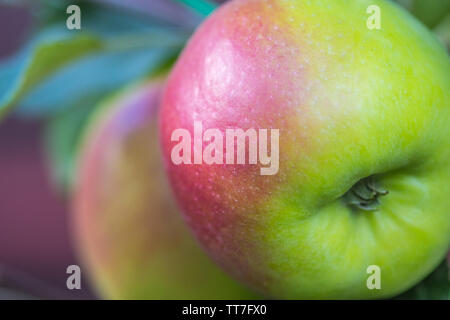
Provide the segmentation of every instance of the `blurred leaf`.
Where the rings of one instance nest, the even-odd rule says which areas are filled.
[[[446,18],[442,20],[440,24],[434,29],[434,31],[437,35],[441,41],[447,48],[450,53],[450,14],[448,14]]]
[[[176,27],[161,26],[158,22],[131,15],[125,15],[121,12],[98,7],[83,11],[82,31],[68,31],[64,20],[39,32],[30,44],[8,62],[0,66],[0,89],[2,93],[0,108],[0,118],[17,103],[21,102],[20,114],[30,116],[47,116],[56,110],[64,109],[73,102],[85,99],[85,97],[99,96],[111,92],[129,82],[144,76],[178,54],[190,33]]]
[[[144,15],[148,16],[155,20],[163,20],[175,25],[191,29],[194,29],[203,19],[202,15],[195,14],[195,12],[188,10],[174,0],[153,0],[149,1],[141,0],[129,0],[125,1],[121,0],[90,0],[91,2],[104,4],[110,6],[114,6],[121,9],[126,9]]]
[[[0,88],[0,118],[16,103],[27,93],[43,80],[48,77],[58,69],[66,65],[71,61],[80,58],[84,55],[100,50],[102,47],[102,42],[96,38],[86,34],[79,34],[69,39],[63,39],[59,38],[55,39],[48,38],[31,46],[31,48],[27,49],[28,53],[22,52],[8,63],[0,66],[0,84],[4,86]]]
[[[179,50],[153,49],[143,48],[141,49],[107,52],[89,57],[71,65],[58,73],[48,81],[35,90],[30,93],[27,98],[22,101],[21,106],[18,111],[21,115],[32,116],[47,116],[56,111],[67,108],[70,103],[83,100],[85,96],[103,96],[114,91],[127,83],[144,76],[158,67],[166,61],[177,54]]]
[[[63,20],[48,26],[35,35],[31,43],[0,69],[0,87],[8,87],[14,74],[22,72],[22,76],[27,79],[28,74],[23,71],[24,61],[30,60],[47,73],[21,94],[14,102],[20,102],[20,107],[17,111],[22,116],[48,118],[44,139],[51,171],[56,184],[64,190],[69,191],[74,175],[75,160],[78,150],[78,142],[87,120],[100,101],[128,84],[156,73],[166,72],[173,63],[191,33],[191,29],[186,30],[175,26],[161,19],[151,19],[126,11],[91,5],[87,7],[82,6],[82,31],[68,31]],[[53,64],[53,57],[44,63],[40,60],[34,60],[33,49],[45,42],[55,46],[55,52],[65,54],[59,47],[64,40],[69,43],[80,37],[86,37],[87,34],[99,44],[98,48],[63,65]],[[178,10],[187,11],[178,6]]]
[[[435,27],[446,15],[450,13],[450,0],[429,0],[425,1],[421,0],[414,0],[413,6],[411,12],[417,17],[426,25],[431,28]]]
[[[190,8],[204,16],[206,16],[216,9],[217,5],[207,0],[175,0],[183,4]]]
[[[80,150],[80,144],[82,136],[93,113],[96,113],[99,108],[106,108],[105,100],[110,101],[128,87],[133,86],[134,82],[130,85],[127,85],[112,94],[95,94],[91,96],[86,96],[81,100],[75,100],[72,105],[61,112],[55,114],[48,118],[44,136],[44,141],[49,162],[49,166],[55,185],[64,192],[70,192],[73,184],[76,173],[76,159]],[[175,56],[164,63],[159,65],[149,76],[145,81],[149,81],[158,77],[165,77],[175,62]]]
[[[54,184],[61,190],[65,192],[70,190],[74,176],[75,160],[77,152],[79,139],[87,120],[101,99],[101,96],[94,96],[92,97],[86,97],[80,101],[76,101],[72,106],[65,109],[64,111],[54,115],[48,119],[44,134],[44,139],[45,147],[49,163],[49,167]]]
[[[449,268],[447,260],[445,259],[434,272],[430,274],[427,278],[417,285],[408,291],[397,297],[395,299],[408,300],[450,300],[450,289]]]
[[[423,23],[427,26],[432,29],[438,24],[439,24],[446,15],[450,13],[450,0],[394,0],[403,6],[407,9]]]

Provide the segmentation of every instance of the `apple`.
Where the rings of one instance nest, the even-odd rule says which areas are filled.
[[[342,299],[388,298],[407,290],[426,276],[444,259],[450,243],[450,199],[448,195],[450,176],[450,59],[435,37],[421,24],[400,7],[388,1],[376,0],[319,0],[315,1],[235,0],[226,4],[215,12],[196,30],[170,74],[163,96],[160,118],[160,142],[171,186],[186,220],[210,256],[237,278],[263,293],[275,298]],[[195,138],[194,123],[201,123],[204,135],[210,129],[224,133],[229,129],[279,130],[279,171],[272,175],[261,175],[262,163],[218,164],[173,162],[174,151],[187,152],[186,148],[175,149],[187,141],[173,135],[178,129],[186,131]],[[367,7],[377,5],[381,14],[381,29],[367,28]],[[205,154],[219,145],[208,148],[215,140],[209,136],[201,140],[201,148]],[[371,277],[378,277],[380,288],[370,286]],[[189,143],[198,151],[198,139],[194,139]]]
[[[164,175],[158,147],[156,113],[163,80],[159,79],[133,86],[103,103],[90,119],[78,157],[72,217],[77,250],[82,262],[82,271],[86,270],[102,298],[117,299],[232,299],[255,298],[254,294],[235,282],[210,260],[198,246],[174,205]]]

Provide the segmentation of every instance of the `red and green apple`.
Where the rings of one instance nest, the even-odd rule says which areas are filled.
[[[160,120],[160,141],[171,186],[188,223],[210,255],[235,277],[264,293],[277,298],[387,298],[403,292],[424,278],[444,259],[450,245],[450,59],[443,47],[427,29],[399,6],[384,0],[334,0],[294,1],[272,0],[234,0],[224,5],[210,16],[194,34],[171,73],[163,96]],[[173,163],[171,155],[176,142],[171,134],[180,127],[195,135],[194,124],[200,122],[205,130],[216,129],[223,133],[230,128],[279,129],[279,171],[273,175],[260,175],[261,164],[201,164]],[[369,29],[367,8],[372,5],[380,7],[381,29]],[[368,266],[380,267],[381,289],[367,288]],[[206,150],[213,140],[202,139],[202,150]]]

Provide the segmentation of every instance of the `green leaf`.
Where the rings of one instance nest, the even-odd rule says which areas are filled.
[[[448,263],[446,258],[438,267],[434,272],[433,272],[425,279],[417,285],[408,291],[397,297],[396,299],[405,300],[450,300],[450,289],[449,268]]]
[[[114,97],[118,97],[122,91],[133,85],[126,85],[125,87],[115,91],[113,94],[101,94],[86,96],[83,99],[74,101],[62,111],[53,115],[47,119],[46,127],[44,137],[44,141],[47,157],[50,163],[50,170],[55,186],[64,193],[70,193],[76,174],[76,161],[80,148],[81,140],[92,115],[100,109],[108,106],[104,101],[112,101]],[[172,67],[176,60],[172,58],[161,64],[148,77],[145,81],[166,76]]]
[[[47,81],[31,92],[21,101],[21,105],[17,111],[20,115],[30,117],[45,117],[68,107],[71,102],[83,100],[85,96],[89,96],[109,94],[128,83],[132,82],[147,75],[157,69],[169,59],[173,59],[179,53],[179,48],[161,48],[141,47],[137,46],[136,48],[100,52],[80,60],[59,71]]]
[[[441,21],[440,23],[434,30],[438,37],[441,41],[447,48],[450,53],[450,14],[448,14],[446,18]]]
[[[88,11],[83,9],[82,31],[67,31],[64,20],[57,22],[37,33],[32,42],[7,64],[0,68],[0,92],[6,92],[13,78],[18,74],[29,82],[16,97],[14,103],[21,102],[17,111],[21,116],[47,118],[47,123],[44,138],[51,173],[57,185],[64,191],[70,191],[74,175],[75,165],[74,160],[77,156],[79,139],[87,120],[100,101],[128,84],[164,71],[171,66],[190,34],[182,29],[136,15],[101,7],[91,6]],[[35,48],[47,44],[55,48],[55,55],[63,54],[65,47],[60,44],[76,42],[81,37],[96,40],[95,49],[78,56],[69,56],[66,64],[58,63],[56,57],[46,54],[48,61],[34,54]],[[24,66],[29,59],[36,64],[37,69],[43,69],[44,77],[37,81],[30,77],[34,72],[29,73]],[[10,110],[13,104],[7,108]]]
[[[119,9],[123,12],[129,11],[129,12],[133,11],[139,13],[139,15],[144,15],[153,20],[164,21],[172,25],[180,26],[187,30],[192,30],[202,21],[203,17],[193,10],[186,10],[185,6],[174,0],[153,0],[149,1],[135,0],[129,0],[125,1],[119,0],[88,0],[95,3],[99,3],[108,7],[114,7]]]
[[[18,63],[17,58],[0,67],[6,71],[0,75],[4,83],[8,82],[9,86],[7,89],[2,88],[3,93],[0,97],[0,119],[5,115],[7,111],[25,95],[60,68],[88,54],[101,50],[103,46],[102,41],[95,37],[87,34],[79,34],[68,39],[44,40],[32,47],[30,55],[23,58],[23,63]]]
[[[21,115],[46,117],[67,107],[74,101],[81,101],[87,97],[108,94],[126,84],[144,76],[178,54],[190,34],[181,29],[135,15],[128,15],[119,11],[91,5],[83,11],[82,30],[68,31],[64,21],[60,21],[37,33],[31,43],[21,50],[14,58],[0,66],[0,119],[17,104],[21,105],[19,111]]]
[[[204,16],[207,16],[217,8],[217,5],[207,0],[177,0],[177,1],[182,3],[188,7],[199,13]]]
[[[394,0],[411,12],[418,19],[427,26],[432,29],[438,24],[439,24],[446,15],[450,13],[450,0]]]
[[[64,193],[70,192],[72,186],[75,174],[75,160],[78,150],[80,135],[84,128],[90,115],[94,112],[95,108],[99,103],[103,95],[85,97],[79,101],[75,101],[69,106],[62,111],[48,118],[44,133],[44,143],[47,156],[50,166],[49,166],[52,179],[57,188]]]
[[[450,0],[429,0],[425,1],[421,0],[415,0],[413,4],[412,10],[411,10],[414,15],[426,25],[431,28],[434,28],[446,15],[450,13]]]

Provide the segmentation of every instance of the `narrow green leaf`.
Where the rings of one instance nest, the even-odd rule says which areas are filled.
[[[76,156],[80,135],[91,113],[94,112],[96,105],[103,99],[103,95],[98,95],[85,97],[79,101],[73,101],[62,111],[48,118],[44,133],[44,142],[45,148],[50,165],[49,167],[53,182],[63,193],[70,191],[74,177],[75,171],[75,164],[74,160]]]
[[[178,54],[189,36],[189,32],[179,28],[162,25],[156,21],[98,6],[89,6],[83,13],[82,30],[67,30],[65,21],[56,22],[40,31],[35,35],[30,43],[8,62],[0,64],[0,119],[15,106],[20,104],[19,110],[20,115],[45,117],[54,112],[60,111],[68,106],[67,101],[80,101],[87,96],[110,93],[131,81],[143,77],[168,59]]]
[[[176,0],[178,1],[202,15],[207,16],[217,8],[217,5],[207,0]]]
[[[177,46],[165,46],[160,47],[152,43],[152,37],[148,36],[142,43],[137,42],[133,45],[125,41],[113,46],[107,46],[111,49],[95,53],[74,62],[58,71],[43,83],[30,92],[21,101],[17,111],[21,116],[32,117],[47,117],[53,113],[58,112],[68,107],[68,102],[81,101],[86,96],[93,96],[99,94],[108,94],[131,82],[144,77],[156,70],[168,60],[177,56],[184,42],[179,42]]]
[[[9,86],[0,96],[0,119],[4,116],[9,109],[26,94],[51,75],[57,70],[73,61],[91,53],[101,50],[103,43],[96,37],[86,34],[80,34],[67,39],[59,39],[55,41],[50,39],[34,46],[31,50],[31,54],[24,62],[19,64],[16,59],[12,60],[9,65],[5,65],[6,72],[0,76],[3,78],[2,82]]]

